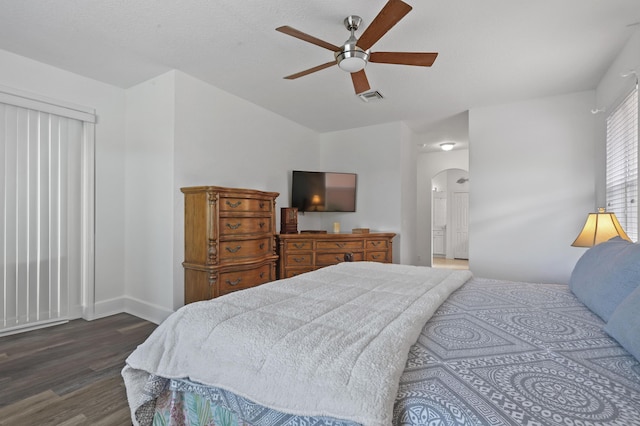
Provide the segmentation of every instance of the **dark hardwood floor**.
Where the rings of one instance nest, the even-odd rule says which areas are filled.
[[[93,321],[75,320],[65,324],[6,337],[0,338],[0,425],[38,426],[51,425],[102,425],[106,426],[131,425],[124,384],[120,374],[127,356],[155,329],[156,325],[127,314],[119,314]]]

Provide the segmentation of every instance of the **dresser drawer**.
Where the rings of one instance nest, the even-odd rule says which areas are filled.
[[[313,267],[310,267],[306,268],[288,268],[287,267],[285,275],[278,278],[290,278],[314,270],[314,268]]]
[[[286,255],[285,263],[286,267],[309,266],[313,265],[313,253],[291,253]]]
[[[239,271],[220,273],[219,278],[219,295],[227,294],[233,291],[249,288],[268,282],[276,277],[271,277],[271,264],[266,264],[259,267],[242,271]]]
[[[272,234],[271,221],[269,217],[259,218],[226,217],[220,219],[220,236],[258,234],[263,233],[268,234]]]
[[[366,253],[366,261],[385,262],[386,264],[387,260],[387,252],[385,251],[371,251]]]
[[[368,250],[373,250],[375,249],[386,250],[388,247],[389,240],[367,240],[366,245]]]
[[[328,250],[347,250],[360,249],[364,248],[362,239],[361,241],[318,241],[316,247],[317,251]]]
[[[263,239],[247,240],[240,240],[224,241],[220,243],[219,252],[219,259],[221,263],[227,261],[236,261],[240,259],[253,258],[267,255],[271,253],[273,249],[271,243],[271,238],[261,238]]]
[[[313,241],[309,240],[297,240],[293,241],[286,241],[285,243],[285,247],[287,251],[310,250],[312,250],[313,246]]]
[[[345,254],[352,252],[348,251],[343,251],[345,252],[325,253],[319,253],[316,255],[316,259],[315,266],[328,266],[346,261],[344,259]],[[356,252],[352,254],[352,261],[362,261],[364,257],[362,252]]]
[[[390,233],[352,234],[338,234],[310,233],[303,234],[283,234],[277,235],[277,248],[279,252],[278,273],[278,278],[288,278],[302,273],[345,262],[345,255],[350,255],[348,261],[372,261],[388,263],[392,261],[392,240],[396,234]]]
[[[221,197],[220,202],[219,209],[221,213],[232,212],[272,212],[272,200],[236,197]]]

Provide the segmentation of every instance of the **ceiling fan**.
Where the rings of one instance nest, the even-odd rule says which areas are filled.
[[[439,53],[403,52],[370,52],[369,49],[413,8],[400,0],[389,0],[372,22],[358,39],[355,34],[363,20],[358,16],[349,16],[344,19],[344,25],[352,34],[342,46],[337,46],[312,36],[288,26],[282,26],[275,29],[283,33],[324,48],[334,52],[334,60],[294,74],[283,78],[292,80],[313,73],[337,64],[342,69],[350,73],[356,94],[361,94],[370,90],[370,86],[365,73],[364,68],[368,62],[431,67]]]

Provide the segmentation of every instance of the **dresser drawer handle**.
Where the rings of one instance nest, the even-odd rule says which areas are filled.
[[[259,226],[261,229],[264,228],[265,224],[264,222],[260,222],[259,225]]]
[[[235,208],[241,205],[242,202],[240,201],[234,202],[236,203],[231,203],[231,202],[227,200],[226,203],[229,207],[234,208]]]
[[[343,258],[338,257],[340,256],[335,256],[335,260],[338,262],[342,262],[343,260]]]
[[[259,246],[260,249],[263,249],[265,245],[264,241],[263,244],[262,242]]]
[[[229,229],[234,230],[238,229],[241,225],[241,223],[233,224],[231,224],[227,223],[226,225]]]
[[[372,254],[372,256],[370,256],[374,259],[376,259],[380,258],[380,255],[378,254]]]
[[[239,284],[242,280],[243,279],[239,278],[236,280],[232,281],[228,279],[226,281],[227,284],[231,286],[235,286]]]
[[[372,241],[371,244],[375,247],[379,246],[382,243],[379,241]]]
[[[265,272],[261,272],[259,275],[260,278],[264,278]]]
[[[265,207],[265,202],[263,201],[262,200],[259,204],[259,208],[262,209]]]
[[[297,257],[292,259],[297,263],[299,263],[304,261],[307,259],[304,257]]]
[[[293,244],[295,248],[300,249],[304,248],[307,245],[304,243],[295,243]]]
[[[238,252],[241,248],[241,246],[237,246],[234,248],[226,247],[226,250],[231,253],[235,253]]]
[[[345,243],[342,243],[338,242],[336,243],[335,243],[337,247],[342,248],[345,246]]]

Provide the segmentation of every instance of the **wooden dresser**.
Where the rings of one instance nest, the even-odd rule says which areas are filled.
[[[302,233],[300,234],[281,234],[277,235],[279,260],[278,266],[278,279],[287,278],[306,272],[345,261],[345,254],[353,261],[374,261],[386,263],[392,263],[392,240],[396,233],[341,234],[330,234]]]
[[[217,297],[233,291],[251,287],[276,279],[276,264],[277,260],[275,234],[275,198],[280,194],[273,192],[208,186],[181,188],[185,198],[185,252],[183,265],[185,272],[185,304]]]

